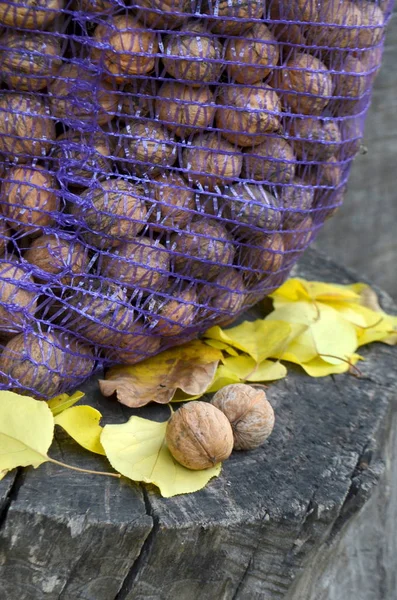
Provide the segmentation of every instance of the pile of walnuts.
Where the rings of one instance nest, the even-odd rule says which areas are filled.
[[[32,391],[46,398],[91,373],[96,363],[137,362],[165,347],[188,339],[215,323],[226,324],[245,308],[282,283],[294,263],[326,218],[333,214],[342,201],[350,163],[358,151],[372,84],[380,64],[384,28],[390,7],[388,2],[360,0],[268,0],[142,0],[123,6],[121,0],[7,0],[0,4],[0,342],[4,348],[0,358],[0,385]]]

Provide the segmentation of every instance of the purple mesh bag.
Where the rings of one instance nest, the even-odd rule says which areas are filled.
[[[96,369],[115,363],[133,364],[171,345],[190,340],[214,324],[230,324],[238,314],[279,286],[323,223],[341,205],[352,160],[359,150],[372,84],[380,65],[385,28],[392,8],[390,1],[240,0],[143,0],[126,4],[121,0],[4,0],[0,2],[0,345],[0,387],[47,398],[77,385]]]

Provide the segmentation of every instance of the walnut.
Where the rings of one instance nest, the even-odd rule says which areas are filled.
[[[18,232],[31,234],[54,223],[59,206],[59,200],[56,179],[41,166],[29,167],[24,165],[10,168],[1,186],[0,199],[0,207],[10,226]]]
[[[193,191],[179,174],[170,172],[172,173],[163,173],[151,180],[150,186],[153,199],[155,203],[150,216],[150,228],[156,231],[162,231],[166,228],[184,228],[192,218],[192,212],[195,208],[195,196]]]
[[[4,48],[0,53],[0,59],[2,67],[2,78],[11,89],[34,92],[47,87],[56,74],[61,64],[61,44],[56,36],[45,34],[13,32],[9,31],[1,40],[1,44]]]
[[[191,0],[139,0],[134,2],[134,6],[141,7],[146,10],[138,10],[138,17],[143,24],[149,28],[166,29],[175,29],[180,27],[184,24],[188,17],[188,13],[192,13],[193,9]]]
[[[311,216],[306,216],[300,223],[295,226],[294,230],[290,232],[288,231],[284,232],[282,237],[284,245],[285,254],[284,259],[284,267],[288,268],[292,263],[296,261],[313,239],[316,229]]]
[[[335,69],[339,72],[333,75],[333,77],[335,84],[335,88],[334,92],[335,96],[339,96],[342,100],[359,99],[363,97],[369,90],[373,81],[373,74],[369,71],[368,67],[360,58],[353,55],[348,55],[342,64]]]
[[[259,234],[253,235],[247,243],[240,246],[238,259],[239,265],[245,269],[244,279],[248,285],[256,281],[261,281],[278,272],[283,267],[284,253],[284,234],[276,233],[270,234]]]
[[[235,222],[228,224],[229,229],[238,237],[250,237],[255,231],[255,227],[267,231],[271,231],[279,229],[281,225],[282,215],[281,202],[271,194],[261,185],[257,185],[245,183],[239,183],[225,188],[224,192],[224,216],[229,219]]]
[[[182,334],[186,328],[192,324],[198,311],[197,302],[198,302],[195,287],[187,287],[181,290],[166,290],[163,297],[155,296],[150,300],[147,310],[151,313],[148,319],[152,325],[155,333],[164,337],[175,336]]]
[[[0,257],[1,257],[6,253],[8,244],[10,237],[10,232],[8,228],[7,224],[4,220],[0,218]],[[0,207],[1,209],[1,205],[0,203]]]
[[[226,45],[225,58],[227,62],[227,70],[230,79],[239,83],[248,84],[256,83],[266,78],[277,64],[279,59],[279,51],[277,43],[269,29],[264,23],[257,23],[240,38],[231,38]]]
[[[362,0],[358,4],[345,0],[337,2],[322,2],[319,6],[319,21],[327,25],[310,25],[308,31],[308,39],[311,44],[333,48],[364,48],[377,45],[381,40],[384,30],[384,15],[381,9],[373,2],[366,2]]]
[[[0,261],[0,335],[8,337],[25,329],[28,323],[32,321],[37,308],[38,289],[35,285],[31,274],[21,265],[15,262],[4,261]]]
[[[205,25],[192,20],[187,22],[182,33],[179,32],[166,36],[164,42],[164,53],[162,61],[167,72],[176,79],[188,82],[193,86],[200,87],[205,83],[209,83],[213,84],[217,82],[224,67],[222,59],[222,46],[217,39],[209,35]]]
[[[285,211],[283,215],[283,227],[288,230],[292,230],[299,226],[299,223],[305,218],[312,207],[314,199],[314,189],[306,184],[302,179],[296,177],[291,183],[291,185],[283,186],[281,193],[281,198]]]
[[[86,13],[107,13],[112,12],[120,7],[118,0],[74,0],[74,9],[81,12]]]
[[[200,303],[207,307],[206,312],[212,315],[216,315],[216,323],[223,326],[229,325],[237,316],[242,309],[247,295],[247,291],[244,284],[243,278],[240,272],[232,268],[224,268],[218,275],[218,276],[209,283],[202,285],[199,294],[199,299]]]
[[[1,90],[0,95],[0,151],[11,161],[22,163],[28,162],[34,157],[44,157],[51,147],[51,142],[56,138],[54,122],[44,101],[38,96],[27,96]]]
[[[155,335],[149,330],[144,328],[141,323],[135,322],[128,330],[115,336],[114,348],[105,350],[104,355],[106,361],[132,365],[145,359],[159,352],[161,343],[161,338]]]
[[[268,137],[266,141],[250,150],[245,152],[244,157],[244,173],[247,178],[265,182],[283,183],[287,183],[294,177],[296,166],[296,158],[292,148],[285,139],[278,137]]]
[[[215,277],[221,272],[223,267],[232,264],[235,252],[233,241],[222,224],[214,220],[206,219],[191,222],[186,231],[173,234],[170,239],[171,249],[175,254],[173,258],[175,269],[178,274],[191,278],[209,280]]]
[[[311,22],[319,20],[319,4],[318,0],[290,0],[286,2],[283,0],[272,0],[270,8],[270,15],[273,20],[283,20],[298,21]]]
[[[234,384],[226,386],[218,391],[211,400],[211,404],[223,412],[229,421],[232,427],[234,440],[234,450],[250,450],[259,447],[269,437],[273,430],[275,419],[273,408],[269,402],[264,391],[245,384]]]
[[[88,269],[89,260],[87,249],[78,241],[64,234],[61,233],[57,234],[46,234],[39,237],[34,240],[24,255],[24,259],[35,267],[32,272],[36,280],[40,282],[47,281],[68,285],[72,284],[73,280],[78,281],[81,277],[85,275]]]
[[[0,3],[0,23],[10,27],[15,27],[33,30],[34,29],[44,30],[50,25],[59,14],[64,6],[64,0],[23,0],[23,3],[18,0],[9,0]]]
[[[93,344],[104,346],[117,346],[117,337],[130,329],[134,324],[136,317],[134,310],[127,302],[125,291],[118,285],[113,285],[98,279],[86,279],[81,289],[64,300],[69,312],[67,320],[64,325]]]
[[[198,133],[201,129],[205,129],[211,125],[215,114],[216,107],[213,94],[208,86],[199,87],[194,87],[173,81],[168,79],[160,88],[155,103],[155,109],[156,119],[162,121],[163,125],[180,137],[185,138],[194,133]]]
[[[189,181],[212,190],[217,186],[226,184],[238,178],[240,174],[242,166],[242,155],[235,147],[227,141],[223,139],[216,133],[203,133],[195,137],[192,142],[185,146],[182,153],[182,163],[187,175]]]
[[[173,413],[167,425],[166,434],[166,441],[168,448],[175,460],[187,468],[194,470],[199,470],[212,467],[229,457],[233,448],[233,434],[231,426],[225,415],[213,405],[202,401],[193,401],[184,405],[178,410]]]
[[[95,123],[102,126],[112,120],[117,110],[119,97],[113,85],[106,81],[98,82],[98,77],[96,73],[83,66],[71,63],[66,63],[59,69],[57,78],[52,81],[48,87],[50,108],[52,113],[57,119],[87,123]]]
[[[63,383],[65,387],[70,387],[77,384],[80,381],[88,378],[93,373],[95,366],[95,357],[92,349],[73,336],[67,333],[63,333],[58,336],[63,350],[65,354],[64,363]]]
[[[354,117],[345,119],[341,122],[340,127],[342,142],[338,156],[340,157],[341,161],[354,158],[359,153],[363,137],[363,128],[362,119],[359,117]]]
[[[315,199],[314,203],[316,210],[317,219],[321,222],[325,221],[334,216],[338,211],[343,203],[346,190],[346,185],[343,185],[338,188],[329,190],[319,189],[315,195]]]
[[[79,203],[72,207],[73,214],[79,219],[79,223],[85,228],[82,235],[86,242],[99,248],[114,248],[130,240],[134,240],[136,235],[144,229],[146,222],[145,189],[142,184],[134,184],[121,178],[117,178],[104,181],[83,192],[80,197]]]
[[[289,133],[291,143],[298,159],[305,161],[322,161],[327,160],[337,153],[341,144],[341,134],[337,123],[331,120],[322,121],[317,118],[310,117],[308,118],[296,118],[291,121],[291,125]]]
[[[105,277],[109,277],[119,282],[119,284],[131,289],[140,288],[146,288],[149,292],[158,290],[166,287],[170,271],[170,258],[169,253],[161,243],[153,241],[147,238],[137,238],[125,243],[113,250],[112,254],[107,254],[103,256],[102,265],[102,273]]]
[[[12,338],[5,346],[0,357],[0,381],[16,392],[46,399],[56,395],[59,391],[63,382],[63,375],[65,371],[65,355],[60,340],[55,334],[30,331],[26,331]]]
[[[153,32],[149,31],[132,15],[119,14],[98,25],[95,30],[93,38],[94,42],[91,52],[92,60],[103,65],[111,79],[118,83],[127,83],[131,75],[144,75],[152,71],[155,65],[158,48],[157,35]]]
[[[216,126],[222,130],[223,137],[232,143],[243,147],[257,145],[265,141],[267,133],[280,130],[281,103],[277,93],[270,86],[261,83],[251,86],[229,86],[221,89],[218,98],[218,102],[221,106],[216,111]]]
[[[301,1],[284,3],[284,0],[272,0],[269,9],[269,15],[273,22],[267,25],[277,41],[290,45],[305,46],[307,42],[306,35],[307,25],[304,23],[294,23],[293,21],[306,21],[305,16],[314,17],[310,20],[316,20],[317,4],[316,0],[303,0],[305,6],[301,6]],[[286,22],[278,23],[278,21],[292,21],[291,24]]]
[[[165,127],[155,121],[141,121],[137,119],[132,119],[120,133],[119,146],[116,151],[123,169],[130,171],[140,176],[145,174],[156,175],[162,172],[164,168],[173,165],[177,157],[176,146],[173,134],[167,131]]]
[[[241,0],[205,0],[201,11],[214,16],[214,19],[209,21],[210,29],[215,33],[226,36],[233,35],[242,35],[252,24],[249,19],[259,20],[263,16],[264,4],[259,0],[246,0],[242,3]]]
[[[108,175],[112,173],[112,164],[111,160],[112,152],[109,136],[101,133],[86,134],[78,131],[69,130],[57,137],[51,156],[61,170],[63,181],[69,185],[75,187],[88,187],[96,180],[100,180]]]
[[[301,52],[298,52],[286,62],[281,70],[275,75],[275,79],[283,104],[286,109],[299,114],[316,115],[320,115],[331,99],[333,90],[333,83],[331,74],[324,63],[312,55]]]
[[[120,99],[122,106],[121,112],[123,117],[142,117],[149,116],[154,119],[154,102],[157,95],[157,89],[156,80],[151,78],[134,78],[123,86],[121,90]]]

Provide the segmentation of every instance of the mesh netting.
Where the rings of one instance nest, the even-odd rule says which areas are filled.
[[[215,324],[225,324],[281,284],[325,220],[335,212],[342,201],[351,162],[359,150],[372,84],[380,65],[384,31],[391,9],[390,1],[304,0],[143,0],[126,4],[121,0],[1,0],[0,5],[0,258],[0,389],[9,388],[46,398],[77,385],[96,368],[116,363],[135,363],[169,346],[187,341]]]

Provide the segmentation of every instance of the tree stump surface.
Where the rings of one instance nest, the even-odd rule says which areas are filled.
[[[391,458],[397,450],[397,398],[396,349],[380,343],[359,350],[366,360],[360,364],[361,378],[346,374],[313,379],[289,363],[287,378],[269,386],[267,393],[276,413],[275,431],[263,447],[251,452],[235,453],[224,464],[221,475],[198,493],[162,499],[155,490],[128,481],[74,472],[49,464],[10,473],[0,484],[0,598],[6,600],[344,600],[395,600],[397,555],[397,469]],[[84,401],[101,410],[105,422],[124,422],[132,413],[160,420],[168,418],[168,407],[151,405],[144,411],[133,411],[101,396],[95,378],[86,384]],[[309,279],[348,283],[358,279],[313,250],[309,250],[293,273]],[[110,470],[106,458],[85,452],[59,429],[49,455],[73,465],[99,470]],[[390,298],[380,291],[382,306],[390,312],[396,312]],[[252,311],[244,317],[255,318],[259,314]]]

